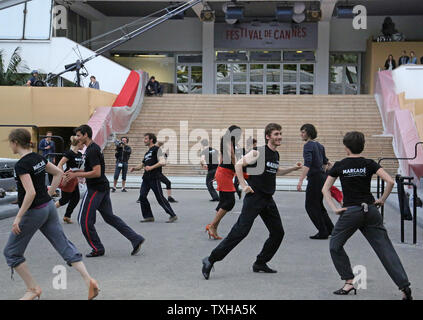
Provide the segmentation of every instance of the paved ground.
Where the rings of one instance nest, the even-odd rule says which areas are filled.
[[[94,259],[85,259],[88,269],[98,280],[102,289],[99,299],[317,299],[338,299],[331,292],[342,285],[330,259],[327,240],[321,241],[309,240],[307,236],[316,233],[303,208],[304,193],[288,192],[277,192],[275,196],[282,218],[286,234],[283,244],[270,264],[279,271],[274,275],[252,273],[251,265],[267,237],[267,232],[261,220],[257,219],[249,235],[224,261],[217,263],[209,281],[205,281],[201,274],[201,259],[209,254],[218,242],[208,239],[203,227],[213,219],[215,203],[209,202],[208,192],[200,190],[174,190],[174,197],[180,202],[173,206],[180,219],[174,224],[166,224],[167,216],[154,199],[150,197],[157,222],[150,224],[140,224],[140,207],[135,203],[138,193],[135,189],[125,194],[119,191],[111,196],[115,212],[147,239],[140,254],[134,257],[130,256],[131,247],[128,241],[98,218],[96,226],[106,248],[106,256]],[[54,290],[52,284],[54,266],[64,263],[45,238],[38,232],[30,244],[26,255],[30,268],[43,290],[43,299],[85,299],[86,291],[82,281],[74,270],[67,268],[67,290]],[[400,299],[401,295],[384,270],[374,253],[361,234],[356,233],[346,247],[353,265],[364,265],[367,269],[367,289],[359,291],[357,296],[348,296],[341,299]],[[399,244],[399,216],[392,209],[386,208],[386,226],[412,283],[414,294],[417,299],[423,298],[423,280],[421,270],[423,263],[423,231],[419,229],[419,245]],[[23,294],[23,281],[15,273],[14,282],[10,278],[10,272],[2,255],[0,261],[0,299],[17,299]],[[64,225],[66,234],[83,253],[88,253],[89,249],[77,224]],[[242,203],[238,201],[232,213],[227,215],[221,223],[220,233],[225,236],[239,215]],[[13,218],[0,220],[0,248],[4,247],[10,231]],[[407,226],[409,234],[407,241],[411,242],[411,226]],[[63,216],[65,210],[59,209],[59,216]],[[334,222],[337,217],[330,215]]]

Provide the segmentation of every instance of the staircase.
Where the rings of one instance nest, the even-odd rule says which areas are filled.
[[[147,149],[143,144],[144,133],[151,132],[157,134],[160,130],[167,128],[175,131],[178,135],[178,151],[180,146],[179,141],[180,121],[188,121],[188,132],[198,128],[206,130],[210,136],[209,141],[212,142],[212,129],[225,129],[234,123],[244,129],[263,129],[268,122],[275,122],[281,124],[283,137],[282,145],[279,149],[282,166],[292,166],[298,161],[302,161],[302,151],[303,143],[300,137],[300,126],[305,123],[311,123],[316,126],[318,133],[317,140],[325,146],[328,159],[333,162],[346,157],[341,139],[346,132],[355,130],[364,132],[366,139],[366,144],[363,156],[376,160],[381,157],[394,157],[392,146],[392,138],[380,136],[383,132],[381,118],[374,97],[369,95],[347,96],[334,95],[296,96],[220,95],[185,95],[167,94],[160,98],[146,97],[141,111],[137,119],[132,124],[128,135],[133,152],[130,161],[130,167],[141,163],[143,156]],[[164,175],[175,176],[200,176],[206,173],[199,165],[183,164],[169,164],[163,169]],[[107,173],[113,173],[115,161],[114,156],[114,145],[109,145],[104,150]],[[395,175],[398,166],[397,162],[384,162],[384,166],[391,175]],[[188,150],[198,141],[188,142]],[[286,177],[297,177],[300,172],[295,172]]]

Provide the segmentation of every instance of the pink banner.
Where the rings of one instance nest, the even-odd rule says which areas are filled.
[[[375,95],[383,122],[385,134],[393,134],[393,146],[396,157],[401,158],[413,158],[415,155],[415,146],[420,140],[413,115],[409,110],[405,110],[400,108],[398,96],[395,91],[395,84],[393,80],[391,71],[382,71],[377,74],[376,80]],[[412,176],[419,178],[423,176],[423,150],[420,144],[418,147],[417,156],[414,160],[399,160],[400,169],[400,173],[405,176]]]
[[[93,139],[101,148],[103,150],[107,143],[110,135],[114,133],[120,134],[128,132],[131,124],[137,117],[141,109],[143,101],[145,88],[148,78],[148,74],[141,71],[131,71],[125,84],[115,102],[113,107],[98,107],[88,122],[93,131]],[[128,103],[128,105],[122,105],[122,103]]]

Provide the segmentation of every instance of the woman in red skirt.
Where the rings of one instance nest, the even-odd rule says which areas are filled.
[[[217,229],[220,222],[227,212],[232,210],[235,204],[235,195],[236,190],[234,186],[233,179],[235,175],[235,165],[236,161],[235,154],[235,148],[241,137],[241,128],[235,125],[231,125],[221,139],[220,147],[221,157],[220,163],[215,175],[215,179],[217,183],[217,189],[219,192],[219,196],[220,200],[216,209],[216,216],[212,223],[206,226],[206,230],[210,238],[218,240],[223,239],[217,235]]]

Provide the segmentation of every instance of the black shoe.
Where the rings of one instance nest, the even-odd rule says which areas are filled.
[[[257,272],[272,273],[277,273],[277,271],[272,269],[267,266],[267,264],[260,264],[254,263],[253,266],[253,272]]]
[[[145,242],[145,239],[142,239],[133,249],[132,253],[131,251],[131,256],[133,256],[137,254],[140,250],[141,249],[141,245]]]
[[[210,273],[213,268],[213,263],[210,262],[208,258],[210,257],[205,257],[202,261],[203,265],[202,269],[202,273],[205,279],[208,280],[210,275]]]
[[[168,198],[168,202],[172,203],[176,203],[179,201],[176,201],[173,197],[169,196]]]
[[[136,203],[140,203],[140,202],[139,198],[136,202]]]
[[[120,191],[122,192],[126,192],[128,191],[124,188]]]
[[[338,290],[333,292],[333,294],[338,295],[348,295],[352,290],[354,293],[355,296],[357,292],[357,291],[355,287],[353,286],[348,290],[344,290],[345,284],[344,287]],[[350,285],[352,285],[351,283]]]
[[[320,233],[317,233],[316,235],[308,237],[311,239],[318,240],[325,240],[329,238],[329,236],[328,235],[324,236],[326,235],[320,235]]]
[[[113,194],[116,190],[116,188],[112,187],[111,190],[111,191]]]
[[[88,254],[86,254],[87,259],[88,258],[95,257],[103,256],[104,254],[104,250],[103,252],[99,252],[93,251]]]
[[[411,288],[408,285],[407,287],[401,290],[404,294],[403,298],[401,299],[404,300],[413,300]]]

